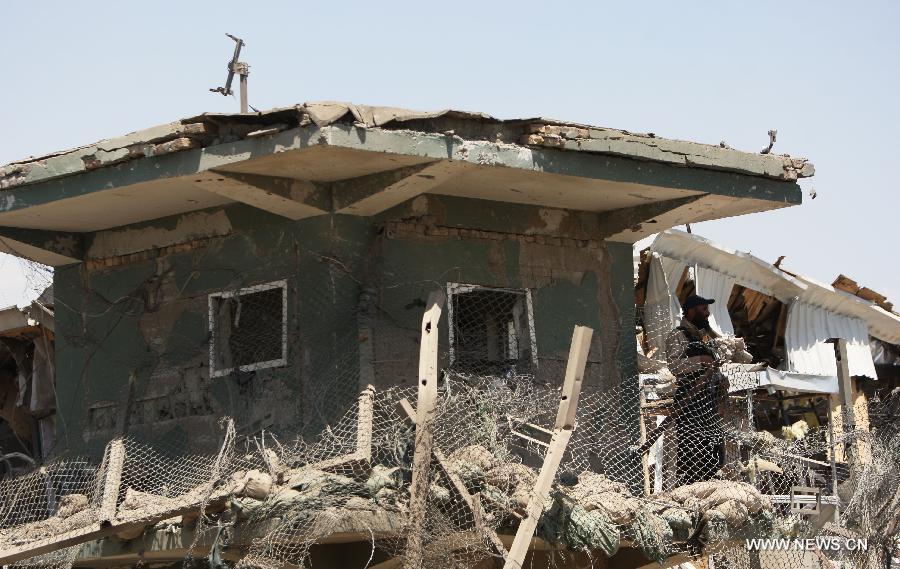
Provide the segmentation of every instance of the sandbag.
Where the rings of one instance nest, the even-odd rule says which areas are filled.
[[[634,535],[635,543],[648,559],[662,563],[668,556],[673,533],[667,521],[660,516],[646,510],[638,513],[630,527]]]
[[[86,495],[80,494],[70,494],[60,498],[58,505],[57,516],[64,519],[86,509],[89,505],[89,501]]]
[[[587,511],[581,505],[575,505],[571,509],[563,531],[563,539],[568,547],[574,551],[593,551],[600,550],[608,557],[615,555],[618,550],[620,542],[620,533],[618,528],[602,510]]]

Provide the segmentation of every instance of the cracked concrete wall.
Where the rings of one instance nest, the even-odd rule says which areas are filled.
[[[594,214],[430,195],[420,196],[376,218],[328,215],[293,222],[239,205],[159,220],[87,237],[86,250],[119,256],[94,259],[57,270],[57,354],[61,447],[80,452],[95,452],[121,428],[126,407],[130,433],[180,451],[210,450],[218,435],[218,418],[232,415],[242,436],[264,429],[284,434],[317,432],[351,404],[361,386],[371,382],[380,388],[412,384],[417,376],[419,331],[423,304],[430,290],[450,282],[532,289],[538,354],[561,379],[574,324],[584,324],[596,329],[588,372],[589,385],[604,387],[634,376],[632,271],[630,247],[602,241],[602,221]],[[282,279],[288,286],[288,344],[287,366],[209,378],[208,294]],[[444,317],[440,335],[446,348],[448,322]],[[129,397],[129,376],[135,384]]]
[[[562,377],[574,325],[583,324],[596,329],[587,372],[588,385],[594,389],[616,386],[622,377],[633,377],[633,343],[622,340],[633,331],[633,299],[629,297],[632,275],[630,247],[602,240],[602,219],[597,214],[424,194],[384,214],[376,289],[381,291],[381,315],[374,330],[377,385],[411,384],[415,383],[421,310],[429,292],[450,282],[532,290],[537,349],[542,365],[557,368],[545,373]],[[442,353],[446,359],[448,337],[447,318],[443,318],[441,332]]]
[[[65,267],[56,272],[58,383],[63,446],[75,451],[94,452],[120,428],[127,404],[129,376],[135,376],[135,386],[130,400],[129,433],[184,450],[210,450],[219,438],[217,422],[222,415],[233,416],[242,435],[265,429],[287,433],[319,428],[329,417],[323,417],[322,400],[341,411],[355,397],[357,365],[338,366],[354,349],[356,304],[359,286],[341,271],[353,270],[370,237],[370,225],[364,220],[347,216],[326,216],[295,224],[240,205],[213,213],[227,216],[232,234],[192,242],[161,254],[159,249]],[[209,378],[208,294],[279,280],[287,280],[288,365]],[[142,228],[149,239],[182,220],[167,219]],[[320,388],[331,378],[344,379],[350,387],[338,391]],[[127,243],[112,244],[108,235],[96,241],[118,250]],[[325,258],[340,259],[344,267],[336,267]],[[122,233],[133,244],[134,232]]]

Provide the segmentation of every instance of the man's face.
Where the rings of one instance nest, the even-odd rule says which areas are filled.
[[[689,308],[685,316],[689,321],[699,328],[708,328],[708,321],[710,314],[708,305],[702,304],[691,308]]]

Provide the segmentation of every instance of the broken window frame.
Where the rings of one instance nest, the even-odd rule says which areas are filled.
[[[284,279],[242,288],[231,291],[224,291],[208,294],[208,305],[209,313],[208,322],[210,339],[209,346],[209,363],[210,377],[213,378],[226,376],[236,371],[249,372],[270,368],[283,367],[287,365],[287,332],[288,328],[287,305],[287,280]],[[281,289],[282,293],[281,352],[281,358],[225,368],[217,369],[216,364],[218,356],[216,345],[217,303],[224,299],[231,299],[250,294],[268,291],[275,289]]]
[[[525,296],[525,314],[527,318],[528,336],[530,347],[532,369],[536,370],[538,366],[538,357],[535,325],[534,320],[532,293],[531,289],[521,288],[495,287],[475,284],[448,282],[446,286],[448,314],[448,327],[449,361],[451,366],[457,362],[454,311],[454,295],[464,294],[479,290],[505,292]],[[516,337],[517,345],[525,339]]]

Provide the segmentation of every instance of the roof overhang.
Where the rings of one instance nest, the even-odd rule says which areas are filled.
[[[167,139],[164,128],[8,167],[0,175],[7,188],[0,192],[0,248],[35,259],[34,248],[48,252],[41,261],[56,265],[80,259],[79,234],[240,202],[295,220],[331,212],[373,216],[422,193],[463,197],[607,214],[608,239],[631,242],[675,225],[775,209],[801,203],[796,166],[811,176],[811,165],[785,158],[758,155],[644,136],[654,144],[635,151],[636,142],[604,134],[605,146],[599,147],[599,136],[583,140],[587,151],[570,148],[578,139],[560,137],[564,145],[530,134],[519,140],[517,132],[534,132],[533,125],[501,125],[506,142],[462,137],[452,130],[436,133],[417,123],[402,123],[417,130],[373,126],[364,122],[335,122],[338,110],[321,120],[291,127],[282,123],[230,137],[221,133],[254,119],[257,115],[212,116],[207,123],[170,124]],[[710,149],[704,163],[699,147]],[[455,114],[444,119],[463,120]],[[220,129],[212,139],[210,130]]]

